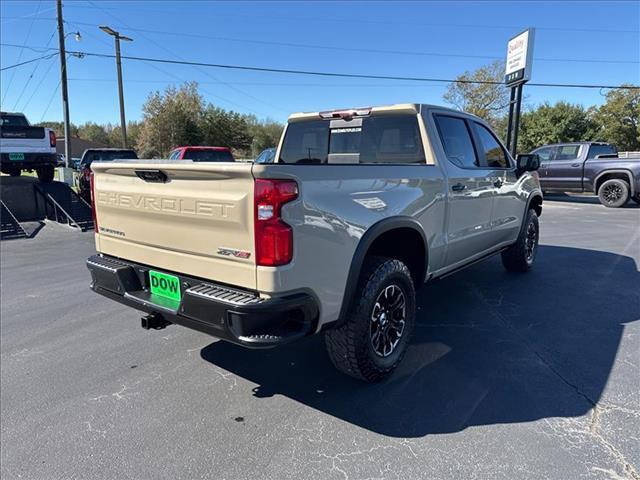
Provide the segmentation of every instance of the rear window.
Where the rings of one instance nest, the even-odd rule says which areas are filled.
[[[280,163],[299,164],[314,164],[337,163],[388,164],[424,163],[425,159],[416,115],[387,115],[389,116],[357,117],[350,121],[336,120],[318,120],[295,122],[288,125],[279,159]]]
[[[223,150],[209,150],[191,149],[187,149],[184,154],[183,159],[191,160],[198,162],[233,162],[235,161],[232,155],[229,151]]]
[[[30,125],[23,115],[1,115],[1,126],[18,127],[26,127]]]
[[[616,148],[611,145],[592,145],[589,150],[587,158],[590,159],[594,158],[599,155],[606,155],[617,154]]]
[[[91,151],[87,152],[85,160],[83,160],[83,163],[90,163],[94,161],[112,161],[118,159],[136,159],[138,158],[134,150],[110,150],[108,151]]]

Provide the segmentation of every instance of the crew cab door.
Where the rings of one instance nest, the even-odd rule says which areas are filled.
[[[514,241],[517,237],[522,224],[525,201],[518,189],[518,177],[516,176],[515,165],[504,147],[488,127],[477,121],[471,121],[473,127],[480,165],[490,171],[492,184],[495,189],[491,218],[491,236],[493,246],[505,242]]]
[[[450,268],[484,252],[492,247],[491,218],[493,202],[496,192],[494,172],[481,166],[473,141],[472,127],[466,119],[449,113],[443,114],[435,113],[434,119],[441,142],[433,142],[434,146],[441,148],[439,156],[448,175],[447,186],[448,210],[446,232],[447,240],[445,268]]]
[[[583,163],[581,152],[584,147],[580,145],[563,145],[557,147],[553,155],[548,162],[545,174],[543,187],[551,189],[567,191],[582,191]]]

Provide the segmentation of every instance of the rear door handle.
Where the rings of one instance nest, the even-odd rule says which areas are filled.
[[[450,188],[454,191],[463,191],[465,188],[466,190],[466,185],[461,183],[456,183],[458,184],[455,184]]]
[[[582,165],[579,163],[575,163],[570,165],[572,166],[570,167],[579,167]]]

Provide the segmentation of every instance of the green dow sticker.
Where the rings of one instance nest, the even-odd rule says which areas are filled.
[[[180,301],[181,299],[180,282],[178,277],[171,275],[151,270],[149,271],[150,285],[150,290],[152,294],[159,295],[173,300]]]
[[[25,160],[24,153],[9,153],[9,160],[18,160],[16,161]]]

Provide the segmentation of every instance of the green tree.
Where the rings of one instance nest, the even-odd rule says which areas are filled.
[[[259,121],[251,117],[249,130],[252,138],[251,149],[251,153],[253,157],[259,155],[264,149],[274,147],[278,145],[284,126],[281,124],[269,119],[263,121]]]
[[[592,110],[592,118],[597,126],[595,138],[599,140],[603,140],[616,145],[619,151],[640,151],[640,90],[620,89],[611,89],[606,96],[606,102],[601,106]]]
[[[78,127],[78,137],[83,139],[88,140],[99,143],[108,147],[110,144],[109,134],[105,126],[101,125],[92,122],[88,122]]]
[[[252,138],[249,131],[249,124],[246,116],[232,111],[227,111],[221,108],[208,104],[202,116],[202,120],[200,125],[204,143],[212,146],[226,146],[240,152],[243,156],[248,154],[252,142]]]
[[[56,137],[60,138],[64,137],[64,123],[59,121],[44,121],[35,125],[39,126],[53,129],[56,135]],[[78,127],[73,124],[70,124],[71,138],[78,138]]]
[[[553,105],[545,103],[531,111],[523,113],[521,120],[518,142],[518,152],[526,152],[542,145],[553,143],[590,140],[594,136],[595,126],[584,107],[561,101]]]
[[[458,109],[481,117],[498,130],[501,128],[509,103],[509,93],[504,84],[504,76],[505,66],[503,61],[496,61],[484,66],[472,72],[467,71],[457,77],[458,83],[450,83],[443,97],[445,101]],[[472,82],[489,82],[491,83],[465,83]]]
[[[142,122],[134,121],[127,121],[127,146],[130,148],[136,148],[142,126]],[[122,138],[120,125],[112,124],[107,124],[106,129],[108,136],[108,145],[112,147],[122,147]]]
[[[156,91],[149,96],[143,107],[143,119],[137,142],[138,154],[142,157],[165,157],[172,148],[181,145],[199,145],[203,138],[200,126],[204,109],[203,100],[198,91],[197,82],[184,83],[178,90],[174,87],[168,87],[162,94]]]

